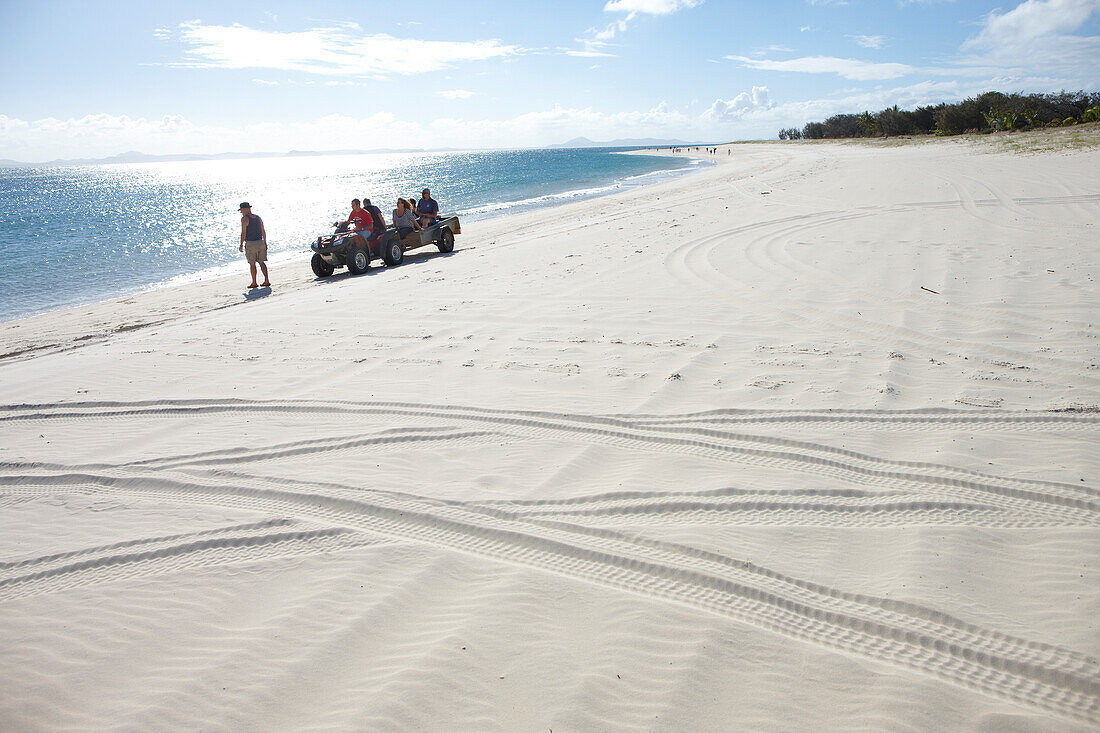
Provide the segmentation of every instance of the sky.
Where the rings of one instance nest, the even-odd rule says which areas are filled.
[[[152,154],[411,148],[475,149],[544,146],[583,136],[596,141],[642,137],[716,142],[775,138],[778,130],[841,113],[957,101],[984,91],[1044,92],[1100,89],[1100,0],[1004,0],[1004,4],[964,0],[583,0],[448,2],[228,2],[0,0],[0,158],[34,162],[65,158],[105,157],[132,150]]]

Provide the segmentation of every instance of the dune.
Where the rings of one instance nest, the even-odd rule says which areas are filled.
[[[1086,731],[1100,727],[1100,353],[1097,349],[1100,148],[1049,144],[973,140],[719,146],[710,167],[687,177],[595,200],[464,226],[453,254],[410,252],[402,266],[315,280],[307,260],[273,269],[273,290],[246,294],[248,272],[0,324],[0,727],[7,730],[849,731],[853,730]]]

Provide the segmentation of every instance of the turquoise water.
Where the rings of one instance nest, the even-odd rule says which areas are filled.
[[[427,185],[443,212],[460,214],[465,224],[641,185],[690,170],[695,163],[681,158],[621,154],[611,148],[324,156],[132,164],[0,170],[0,321],[144,290],[233,272],[248,273],[237,248],[239,237],[239,202],[247,200],[264,220],[272,262],[299,260],[308,271],[309,245],[319,234],[331,232],[330,222],[347,217],[351,198],[371,198],[388,220],[398,195],[408,198]]]

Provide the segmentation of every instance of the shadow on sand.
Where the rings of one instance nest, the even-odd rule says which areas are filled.
[[[363,277],[383,276],[391,271],[403,269],[407,267],[426,264],[440,258],[449,258],[463,250],[456,249],[451,252],[445,253],[441,252],[407,253],[401,264],[395,267],[387,267],[378,259],[373,260],[370,268],[360,276],[352,275],[346,268],[342,268],[328,277],[315,277],[313,282],[320,284],[332,283],[354,278]]]
[[[272,291],[271,285],[252,289],[249,289],[244,292],[244,298],[248,301],[254,301],[271,295]]]

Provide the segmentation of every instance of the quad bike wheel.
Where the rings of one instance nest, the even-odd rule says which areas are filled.
[[[367,271],[369,268],[370,257],[367,248],[358,246],[351,245],[346,261],[347,267],[349,271],[352,275],[359,275]]]
[[[386,266],[390,267],[399,265],[403,262],[404,252],[404,247],[399,237],[393,235],[385,247],[383,257]]]
[[[311,260],[311,267],[316,276],[320,278],[330,277],[334,271],[334,267],[323,259],[320,254],[314,254]]]

